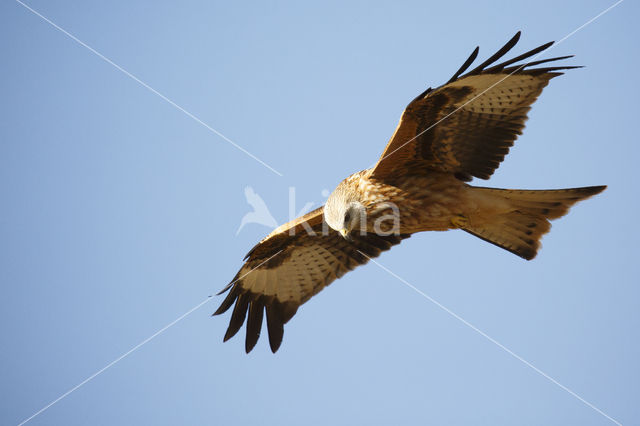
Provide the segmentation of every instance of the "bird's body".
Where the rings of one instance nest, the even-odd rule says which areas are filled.
[[[471,214],[480,200],[474,200],[468,185],[449,174],[435,172],[427,175],[403,176],[389,181],[385,181],[372,176],[372,168],[351,175],[341,182],[334,193],[347,192],[355,195],[356,200],[365,207],[366,226],[361,230],[367,232],[395,232],[399,234],[408,234],[425,231],[443,231],[454,228],[452,221],[455,216]],[[398,218],[398,229],[392,229],[394,222],[395,212]],[[393,205],[402,207],[394,211]],[[381,226],[376,230],[376,222]]]
[[[528,260],[534,258],[538,251],[541,237],[550,230],[550,221],[566,214],[572,205],[604,190],[604,186],[551,190],[492,189],[468,184],[473,178],[488,179],[497,168],[522,130],[531,106],[551,79],[574,66],[532,67],[569,58],[565,56],[512,65],[546,50],[553,43],[548,43],[500,64],[493,65],[518,42],[519,32],[501,49],[477,67],[463,75],[477,56],[478,48],[447,83],[435,89],[428,88],[407,106],[393,135],[375,166],[352,175],[343,180],[331,194],[324,206],[279,227],[257,244],[246,256],[244,264],[231,283],[220,292],[230,291],[215,314],[220,314],[234,306],[224,341],[236,334],[246,320],[247,326],[245,348],[248,353],[258,341],[265,312],[271,350],[275,353],[282,340],[284,326],[300,306],[336,279],[417,232],[460,229]]]
[[[329,199],[325,207],[324,217],[332,226],[331,213],[326,210],[332,203],[332,197],[337,197],[344,206],[355,202],[363,207],[361,215],[355,215],[361,222],[356,223],[345,233],[358,232],[362,234],[397,235],[409,235],[417,232],[462,229],[529,260],[534,257],[539,247],[539,238],[551,228],[547,221],[563,216],[574,203],[602,191],[604,186],[551,190],[521,190],[477,187],[467,184],[449,173],[433,172],[422,175],[401,176],[386,182],[372,176],[373,168],[349,176],[341,182]],[[342,225],[336,222],[332,228],[340,232]],[[341,194],[349,194],[346,198]]]

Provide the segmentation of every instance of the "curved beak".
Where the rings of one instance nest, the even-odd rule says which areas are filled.
[[[339,231],[339,232],[342,236],[344,238],[348,241],[353,241],[353,240],[347,229],[344,228]]]

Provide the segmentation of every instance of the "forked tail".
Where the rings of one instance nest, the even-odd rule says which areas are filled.
[[[507,200],[511,205],[510,211],[493,216],[488,220],[484,220],[479,223],[472,220],[462,229],[471,234],[511,252],[525,259],[530,260],[534,258],[540,246],[540,238],[550,230],[551,225],[549,221],[560,217],[566,214],[571,206],[580,201],[602,192],[607,186],[593,186],[588,187],[554,190],[515,190],[484,188],[473,187],[474,191],[480,191],[479,195]]]

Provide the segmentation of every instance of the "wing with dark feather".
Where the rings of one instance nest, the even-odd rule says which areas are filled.
[[[499,64],[492,65],[508,52],[518,42],[520,31],[508,43],[488,59],[470,71],[463,75],[477,57],[478,48],[445,85],[435,89],[429,88],[410,103],[403,113],[396,130],[373,171],[373,177],[386,178],[400,175],[426,173],[430,170],[449,172],[468,182],[473,177],[488,179],[498,167],[523,129],[531,106],[551,79],[563,73],[558,71],[579,67],[571,66],[533,67],[546,63],[565,59],[572,56],[564,56],[530,62],[521,62],[533,57],[551,46],[551,42]]]
[[[367,263],[369,257],[376,257],[408,236],[402,235],[379,236],[374,234],[354,235],[352,242],[347,241],[335,231],[329,228],[323,220],[322,207],[278,228],[251,250],[245,259],[245,263],[230,284],[219,293],[230,291],[214,315],[222,314],[233,306],[229,327],[224,337],[225,341],[234,336],[247,320],[245,348],[247,353],[253,349],[259,338],[265,313],[271,351],[276,352],[282,342],[284,327],[300,306],[336,279],[358,266]]]

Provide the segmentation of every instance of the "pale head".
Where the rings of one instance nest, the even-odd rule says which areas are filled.
[[[351,233],[359,229],[366,230],[366,209],[360,201],[360,195],[353,187],[347,179],[339,184],[337,188],[331,193],[324,207],[324,219],[331,228],[339,232],[346,239],[351,240]]]

